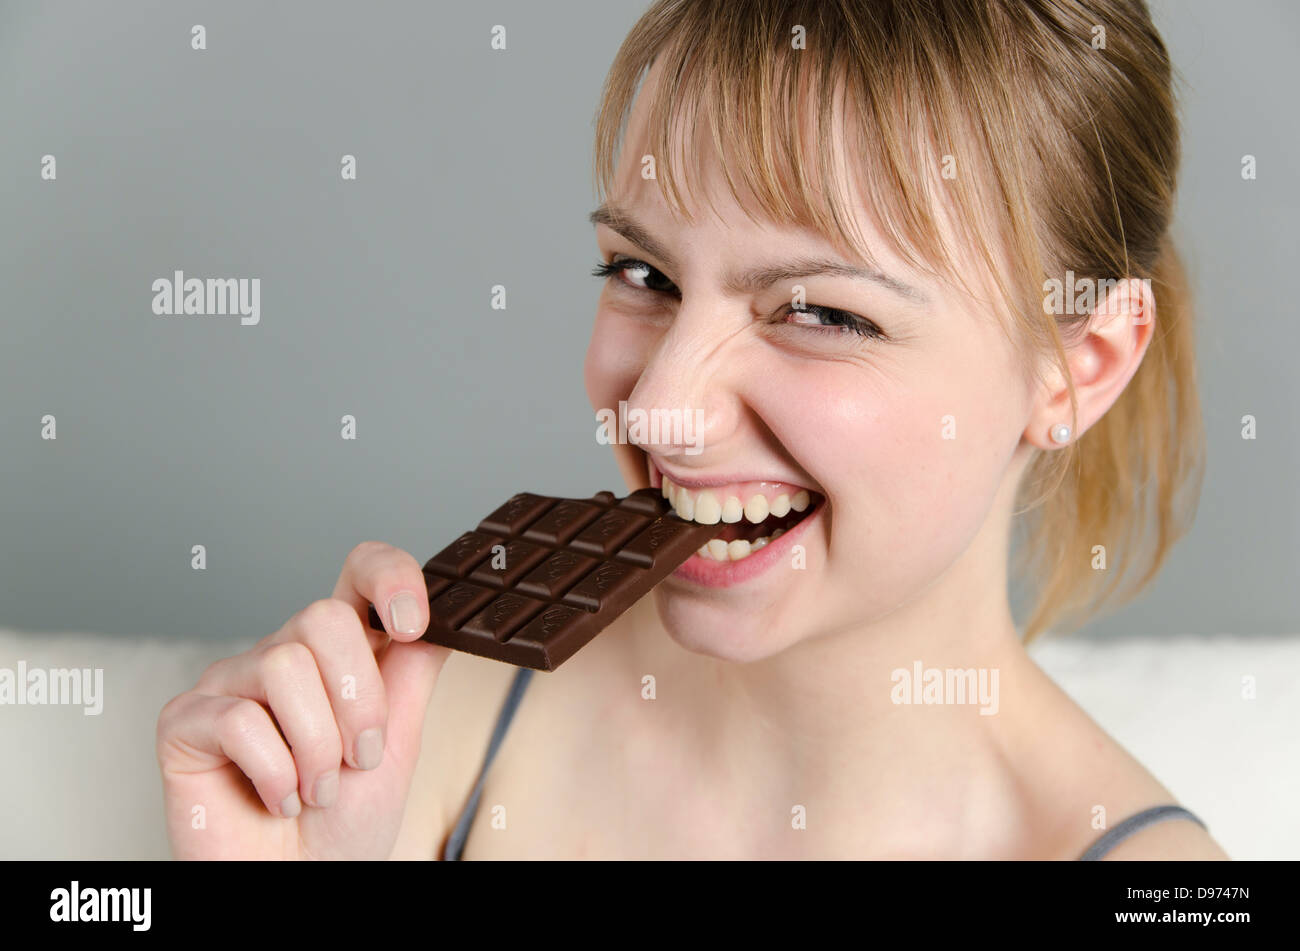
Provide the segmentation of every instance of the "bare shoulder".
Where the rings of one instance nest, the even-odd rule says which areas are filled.
[[[1022,791],[1030,849],[1036,858],[1077,859],[1108,831],[1130,817],[1157,806],[1182,805],[1195,815],[1197,809],[1182,802],[1038,667],[1030,661],[1023,672],[1023,691],[1004,732],[1005,753]],[[1103,858],[1111,860],[1153,860],[1162,859],[1223,860],[1229,858],[1203,826],[1184,817],[1163,819],[1140,828],[1111,849]]]
[[[444,664],[427,710],[422,733],[421,748],[394,859],[430,859],[440,856],[442,845],[474,785],[501,705],[517,668],[509,665],[454,651]]]

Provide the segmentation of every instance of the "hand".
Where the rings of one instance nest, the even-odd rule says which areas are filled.
[[[427,588],[419,565],[411,554],[380,542],[364,542],[348,555],[331,598],[311,604],[250,650],[210,665],[193,688],[167,702],[158,719],[156,749],[163,781],[166,822],[173,855],[178,858],[231,859],[385,859],[394,849],[419,752],[426,709],[449,650],[419,640],[429,622]],[[375,632],[367,623],[369,603],[374,603],[388,630]]]

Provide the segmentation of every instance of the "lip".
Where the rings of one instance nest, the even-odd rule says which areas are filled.
[[[827,500],[822,496],[807,515],[779,537],[741,560],[723,562],[693,554],[668,577],[710,588],[722,588],[735,586],[754,580],[787,559],[792,548],[815,521],[820,519]]]
[[[816,503],[806,516],[776,539],[739,561],[719,561],[694,553],[671,574],[668,578],[708,588],[725,588],[740,585],[758,578],[787,558],[792,548],[814,522],[821,518],[828,499],[818,492]],[[653,489],[661,489],[664,474],[677,485],[689,488],[706,488],[749,481],[775,481],[728,477],[694,480],[661,471],[656,461],[647,452],[646,459],[648,476]],[[781,482],[782,485],[803,488],[795,483]]]
[[[750,482],[784,486],[796,491],[802,490],[821,495],[815,489],[790,481],[761,476],[757,477],[744,474],[735,475],[715,476],[705,479],[682,476],[660,468],[659,463],[646,453],[647,471],[651,489],[662,489],[662,479],[666,475],[675,485],[690,489],[702,489],[741,484]]]

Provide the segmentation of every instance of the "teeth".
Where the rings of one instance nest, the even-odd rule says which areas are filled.
[[[756,525],[771,516],[781,518],[791,511],[804,512],[812,502],[808,490],[800,490],[793,495],[781,494],[771,501],[763,494],[754,494],[743,505],[737,496],[727,496],[721,504],[716,493],[707,490],[694,494],[689,490],[676,485],[664,476],[661,487],[663,496],[682,519],[708,525],[723,523],[733,524],[745,519]]]
[[[695,502],[694,520],[701,524],[718,524],[722,513],[722,509],[714,493],[707,491],[701,492]]]
[[[727,542],[721,539],[713,539],[698,549],[697,553],[700,557],[722,562],[742,560],[765,546],[783,534],[782,530],[778,530],[771,535],[759,538],[752,541],[738,540]]]
[[[743,514],[743,510],[739,498],[734,496],[729,496],[726,500],[721,513],[721,518],[724,523],[736,523],[740,521]]]

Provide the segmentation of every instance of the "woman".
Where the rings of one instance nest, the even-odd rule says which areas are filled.
[[[1069,700],[1029,659],[1023,644],[1049,627],[1077,623],[1150,580],[1193,513],[1202,457],[1190,314],[1169,229],[1179,152],[1167,54],[1141,0],[844,0],[659,0],[632,30],[609,73],[596,128],[601,206],[593,213],[604,284],[584,370],[592,407],[695,414],[702,424],[691,444],[671,432],[614,450],[628,488],[658,487],[683,517],[719,526],[715,539],[556,673],[538,677],[418,641],[429,616],[418,560],[382,543],[363,543],[348,556],[331,599],[312,604],[249,652],[217,663],[162,711],[157,738],[173,852],[180,857],[1057,858],[1226,858],[1196,817]],[[1011,530],[1024,530],[1020,575],[1039,596],[1021,637],[1008,602]],[[386,632],[366,627],[368,603],[380,604]]]

